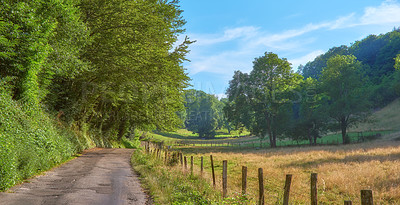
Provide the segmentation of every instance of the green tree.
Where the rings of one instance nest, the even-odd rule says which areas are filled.
[[[185,105],[187,110],[187,118],[185,122],[186,128],[190,131],[195,132],[193,133],[198,133],[200,138],[211,138],[215,136],[215,131],[218,126],[218,121],[220,117],[218,109],[219,100],[214,96],[206,93],[202,91],[194,90],[188,90],[186,93],[186,101]]]
[[[250,100],[248,95],[250,91],[250,84],[249,75],[240,71],[235,71],[233,78],[229,83],[229,86],[226,92],[228,98],[223,109],[228,122],[232,123],[232,124],[236,130],[240,130],[244,127],[250,130],[253,119],[254,120],[253,116],[253,112],[250,104]]]
[[[327,98],[326,107],[328,115],[336,121],[341,131],[344,145],[349,142],[347,131],[348,127],[358,121],[365,119],[369,110],[368,92],[365,85],[369,84],[361,71],[361,63],[357,61],[355,56],[349,55],[337,55],[337,56],[330,58],[327,63],[327,67],[323,69],[321,79],[322,87]]]
[[[40,103],[49,93],[49,87],[52,82],[55,75],[71,76],[81,68],[80,51],[86,44],[88,38],[88,34],[86,26],[80,19],[80,14],[76,0],[32,1],[19,1],[1,0],[0,15],[5,23],[1,23],[0,35],[2,39],[0,61],[0,73],[3,77],[7,76],[13,79],[13,95],[14,99],[18,99],[30,104],[32,108],[38,108]]]
[[[182,123],[176,112],[184,109],[182,96],[184,88],[188,86],[188,78],[182,65],[188,50],[188,46],[191,42],[187,37],[182,44],[174,47],[177,41],[177,35],[185,31],[181,28],[185,23],[181,16],[182,12],[179,8],[178,1],[149,1],[145,0],[131,1],[120,0],[106,1],[100,1],[82,0],[79,6],[82,12],[82,18],[90,30],[91,43],[81,51],[83,62],[89,62],[89,69],[80,71],[74,78],[61,78],[62,85],[59,89],[63,93],[57,104],[62,110],[66,109],[70,119],[77,122],[80,127],[87,126],[100,131],[104,135],[120,138],[136,128],[170,130]]]
[[[400,54],[398,54],[395,59],[395,68],[396,70],[400,70]]]
[[[323,95],[319,87],[319,83],[316,79],[308,78],[302,82],[298,88],[298,92],[301,93],[301,100],[298,107],[297,113],[294,113],[294,119],[292,123],[292,129],[290,133],[293,138],[297,140],[301,140],[304,139],[309,141],[311,145],[316,145],[318,138],[322,137],[322,134],[327,131],[328,116],[326,114],[323,104]]]
[[[329,58],[336,55],[345,55],[349,54],[349,50],[347,46],[341,45],[343,46],[338,47],[334,47],[330,49],[325,53],[316,57],[313,61],[309,62],[304,66],[300,67],[302,74],[304,77],[306,79],[310,77],[315,79],[319,79],[321,72],[324,67],[326,67],[326,64]]]
[[[275,54],[266,52],[264,56],[255,59],[253,69],[250,74],[251,92],[251,98],[255,116],[256,123],[253,127],[253,129],[258,135],[263,137],[267,135],[269,136],[271,147],[276,147],[277,136],[281,135],[286,131],[285,124],[289,118],[288,105],[292,103],[293,100],[291,91],[300,81],[302,77],[291,70],[290,63],[284,58],[280,58]]]
[[[290,120],[291,110],[291,104],[295,99],[295,95],[292,90],[300,81],[302,77],[291,70],[290,64],[285,58],[281,59],[277,54],[266,52],[265,55],[255,59],[253,69],[249,75],[237,71],[234,76],[227,91],[229,102],[225,109],[228,117],[235,125],[244,125],[253,133],[263,138],[268,135],[270,140],[271,147],[276,147],[277,136],[284,134],[287,130],[286,123]]]

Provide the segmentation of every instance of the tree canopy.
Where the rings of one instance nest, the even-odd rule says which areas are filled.
[[[290,104],[294,99],[291,90],[301,81],[301,76],[295,73],[291,70],[290,63],[284,58],[279,58],[276,54],[266,51],[265,55],[255,59],[253,63],[253,69],[249,75],[236,70],[233,80],[230,81],[230,85],[227,91],[229,102],[225,110],[228,118],[237,125],[241,124],[247,127],[252,133],[262,137],[269,136],[271,147],[276,147],[276,141],[277,137],[287,130],[286,123],[290,118]]]
[[[182,11],[179,7],[179,1],[174,0],[170,1],[143,0],[131,1],[120,0],[104,1],[75,0],[35,1],[21,1],[1,0],[0,19],[0,74],[3,80],[7,80],[12,87],[14,99],[26,102],[39,109],[44,106],[51,112],[62,112],[64,120],[81,128],[88,128],[111,138],[115,137],[120,138],[136,128],[147,129],[172,129],[182,123],[176,112],[184,109],[182,95],[189,81],[182,64],[186,59],[185,55],[189,52],[188,47],[191,42],[188,38],[178,43],[178,35],[184,32],[185,21],[182,17]]]
[[[337,56],[330,58],[327,63],[327,67],[322,72],[321,81],[323,88],[323,90],[327,98],[327,111],[328,115],[337,121],[342,134],[343,143],[348,143],[347,134],[347,128],[352,124],[365,118],[369,110],[368,92],[366,88],[367,80],[363,75],[361,71],[361,62],[357,61],[355,56],[349,55],[337,55]]]

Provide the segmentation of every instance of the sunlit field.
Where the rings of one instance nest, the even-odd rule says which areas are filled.
[[[247,190],[248,196],[255,204],[258,194],[257,168],[263,168],[266,204],[281,204],[282,202],[285,174],[293,174],[290,196],[290,204],[310,204],[310,173],[318,173],[318,197],[320,204],[343,204],[343,200],[350,200],[356,204],[360,204],[360,189],[373,189],[374,200],[375,204],[400,204],[400,142],[387,141],[381,142],[336,146],[270,149],[246,150],[227,148],[191,148],[181,149],[186,157],[194,156],[196,168],[194,172],[199,172],[200,162],[200,156],[205,156],[205,178],[211,182],[211,171],[209,154],[213,154],[217,180],[217,190],[222,191],[222,160],[228,160],[228,196],[232,197],[241,192],[241,172],[242,166],[248,166],[248,186]]]

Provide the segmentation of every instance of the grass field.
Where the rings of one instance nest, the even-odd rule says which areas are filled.
[[[196,166],[200,167],[200,155],[205,157],[206,178],[210,181],[210,170],[209,154],[213,155],[216,168],[218,186],[217,190],[221,191],[222,160],[228,160],[228,196],[234,196],[241,191],[241,166],[248,166],[248,197],[252,200],[249,204],[255,203],[257,198],[257,168],[264,168],[266,204],[281,204],[285,177],[286,174],[293,174],[292,185],[290,197],[291,204],[310,204],[309,187],[311,172],[318,173],[318,195],[320,204],[343,204],[343,200],[351,200],[356,204],[360,204],[360,189],[373,189],[375,204],[400,204],[400,142],[383,141],[379,142],[357,144],[342,146],[305,147],[258,150],[248,149],[241,150],[221,147],[212,148],[183,148],[182,150],[186,156],[194,156]]]
[[[349,135],[352,142],[357,142],[364,137],[368,142],[345,145],[341,145],[341,135],[337,133],[331,133],[317,140],[317,144],[325,144],[321,146],[302,146],[308,144],[308,140],[296,141],[288,139],[278,140],[277,146],[286,146],[273,149],[268,147],[268,140],[262,141],[264,146],[260,147],[260,139],[255,136],[245,136],[237,137],[237,133],[227,136],[225,131],[219,132],[216,138],[209,140],[200,139],[194,134],[186,130],[179,130],[175,132],[151,134],[153,139],[169,142],[183,141],[194,144],[172,148],[183,152],[188,158],[188,165],[190,156],[194,156],[195,169],[194,173],[199,175],[200,157],[204,156],[205,168],[204,178],[211,186],[211,174],[210,155],[213,155],[217,181],[216,192],[222,192],[222,160],[228,160],[228,197],[233,200],[227,204],[256,204],[258,192],[257,170],[262,167],[264,172],[265,200],[266,204],[282,204],[284,183],[286,174],[293,174],[290,196],[290,204],[310,204],[310,173],[318,173],[318,192],[319,204],[343,204],[343,200],[350,200],[355,204],[360,204],[360,190],[367,189],[373,190],[374,204],[400,204],[400,123],[400,115],[397,114],[400,109],[400,101],[396,100],[384,108],[373,113],[367,122],[361,123],[349,129]],[[239,202],[235,201],[244,197],[240,195],[241,189],[241,171],[243,165],[248,167],[248,182],[247,195]],[[214,143],[213,147],[202,145],[206,143]],[[179,170],[180,164],[172,170]],[[218,146],[219,143],[226,143],[222,146]],[[373,137],[379,133],[381,137]],[[230,141],[230,147],[223,147],[228,145]],[[339,144],[340,146],[327,144]],[[237,143],[241,143],[240,148]]]

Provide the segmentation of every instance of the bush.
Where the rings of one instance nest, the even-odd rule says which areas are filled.
[[[76,135],[66,128],[56,124],[48,115],[39,109],[32,109],[27,105],[22,104],[13,100],[8,89],[4,83],[0,83],[0,190],[5,190],[27,178],[39,173],[67,160],[76,153],[88,147],[88,145],[80,143]]]

